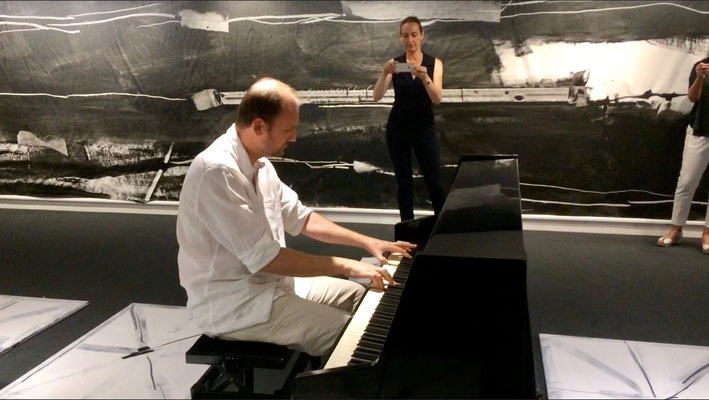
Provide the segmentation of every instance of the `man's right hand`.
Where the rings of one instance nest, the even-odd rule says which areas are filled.
[[[698,79],[704,79],[704,78],[709,72],[709,63],[702,63],[700,62],[695,69]]]
[[[351,259],[341,258],[343,268],[347,277],[356,278],[363,278],[370,279],[372,288],[379,290],[383,290],[386,284],[393,286],[397,285],[388,270],[383,267]]]

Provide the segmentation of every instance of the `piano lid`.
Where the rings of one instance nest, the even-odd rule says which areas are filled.
[[[451,255],[474,258],[516,259],[527,260],[523,243],[518,166],[516,155],[487,155],[483,156],[462,156],[455,177],[442,209],[436,221],[424,251],[425,255]]]

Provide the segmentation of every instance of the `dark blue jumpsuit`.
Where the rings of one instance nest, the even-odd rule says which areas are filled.
[[[402,221],[413,219],[413,180],[411,150],[413,149],[426,185],[432,204],[434,213],[438,214],[442,208],[445,197],[442,186],[442,174],[439,153],[439,146],[436,132],[432,102],[421,80],[412,78],[411,73],[393,73],[392,79],[395,95],[395,101],[386,126],[386,136],[388,149],[393,165],[398,188],[397,200]],[[433,80],[435,58],[424,53],[421,65],[427,67],[428,76]],[[394,59],[398,62],[406,62],[405,54]]]

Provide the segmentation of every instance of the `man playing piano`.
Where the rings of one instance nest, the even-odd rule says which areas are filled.
[[[187,306],[192,319],[205,334],[223,339],[268,342],[286,346],[318,357],[330,351],[365,289],[357,283],[332,276],[367,278],[374,289],[383,289],[385,284],[396,285],[387,269],[351,259],[311,255],[286,248],[284,231],[292,235],[302,234],[323,242],[364,248],[386,265],[383,252],[398,252],[408,257],[413,244],[380,240],[351,231],[332,222],[303,205],[294,191],[280,181],[273,166],[266,157],[282,156],[288,144],[296,141],[296,130],[299,120],[299,103],[294,90],[283,82],[270,78],[262,78],[251,86],[240,103],[236,123],[194,159],[186,175],[180,197],[176,231],[179,247],[178,261],[180,281],[188,296]]]

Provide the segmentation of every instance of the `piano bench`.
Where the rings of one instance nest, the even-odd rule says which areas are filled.
[[[298,352],[276,344],[258,342],[222,340],[202,335],[186,353],[186,362],[192,364],[209,364],[209,368],[191,388],[191,395],[192,399],[215,398],[287,398],[291,395],[293,382],[295,375],[303,371],[311,359],[307,353]],[[283,386],[272,393],[254,393],[254,368],[285,370],[295,353],[297,357]]]

